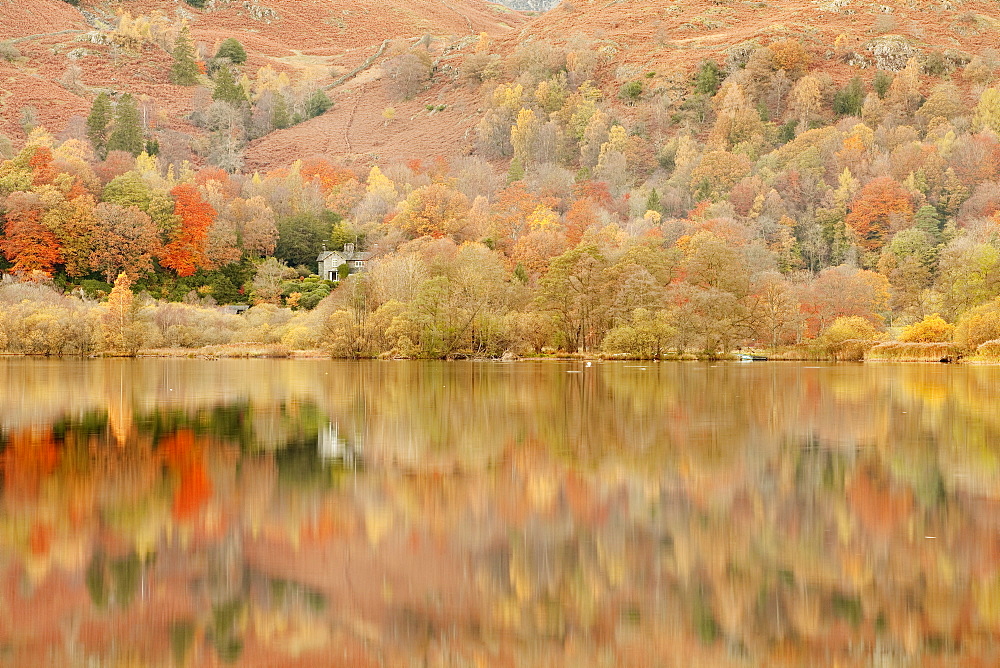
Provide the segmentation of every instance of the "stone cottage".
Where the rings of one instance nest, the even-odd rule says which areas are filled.
[[[371,256],[370,252],[356,250],[354,243],[346,243],[342,251],[332,251],[324,249],[318,256],[318,275],[322,278],[335,281],[339,280],[339,266],[346,264],[351,275],[364,271],[368,260]]]

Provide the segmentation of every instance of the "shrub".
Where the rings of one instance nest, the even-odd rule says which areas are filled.
[[[329,97],[323,89],[318,89],[307,99],[305,109],[307,118],[312,118],[321,115],[331,108],[333,104]]]
[[[700,66],[696,76],[695,85],[695,92],[707,95],[714,95],[721,84],[721,72],[719,66],[713,61],[704,61]]]
[[[621,99],[630,105],[634,105],[641,97],[644,91],[642,81],[636,80],[625,83],[622,85],[619,91],[619,98]]]
[[[1000,301],[994,301],[972,309],[963,315],[956,324],[954,334],[954,340],[964,351],[969,352],[975,351],[982,344],[988,341],[1000,339]]]
[[[821,347],[831,356],[838,360],[847,361],[859,361],[864,358],[865,352],[875,344],[880,335],[872,323],[860,316],[838,317],[832,324],[823,331],[818,340]]]
[[[943,342],[950,341],[954,333],[955,327],[942,319],[937,313],[925,318],[921,321],[906,327],[899,338],[900,342],[921,343]]]
[[[860,116],[865,95],[862,83],[859,77],[854,77],[849,84],[835,94],[833,101],[833,110],[839,116]]]
[[[204,8],[206,0],[184,0],[187,4],[193,7],[200,9]]]
[[[215,58],[225,58],[235,64],[241,64],[245,63],[247,56],[246,52],[242,44],[234,38],[228,38],[219,45]]]
[[[888,92],[892,82],[892,76],[886,72],[882,71],[878,71],[874,77],[873,86],[876,93],[880,99],[884,99]]]

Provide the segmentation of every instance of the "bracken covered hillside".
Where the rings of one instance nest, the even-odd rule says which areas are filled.
[[[501,6],[473,0],[360,3],[338,0],[303,2],[296,0],[237,1],[209,0],[201,10],[180,2],[142,0],[135,2],[82,2],[79,7],[57,0],[29,0],[25,2],[0,2],[0,40],[10,44],[0,61],[0,131],[16,142],[22,140],[25,108],[34,120],[57,134],[72,125],[73,117],[85,116],[95,95],[100,91],[127,92],[142,98],[152,114],[148,124],[198,134],[186,118],[196,105],[190,90],[169,83],[170,51],[181,25],[188,25],[201,56],[212,56],[223,39],[232,37],[244,44],[249,57],[245,67],[252,73],[263,66],[286,73],[292,81],[306,80],[318,86],[328,85],[372,56],[385,40],[405,40],[427,36],[448,44],[467,35],[499,34],[523,24],[524,17]],[[315,138],[305,137],[307,147]]]

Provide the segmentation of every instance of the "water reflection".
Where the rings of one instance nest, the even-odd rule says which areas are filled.
[[[211,666],[221,662],[249,666],[996,665],[1000,660],[1000,540],[998,468],[1000,369],[986,367],[754,364],[539,364],[157,360],[57,361],[8,359],[0,363],[0,666]]]

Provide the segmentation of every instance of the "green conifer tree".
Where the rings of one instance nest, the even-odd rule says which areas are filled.
[[[170,74],[170,79],[172,83],[186,86],[195,85],[198,81],[199,68],[195,59],[193,46],[188,27],[184,25],[178,37],[172,54],[174,59]]]
[[[274,128],[281,129],[288,128],[291,124],[291,118],[287,102],[283,94],[275,92],[273,100],[273,106],[271,116],[271,123]]]
[[[236,105],[246,102],[246,97],[245,92],[242,87],[237,84],[229,67],[220,67],[215,77],[215,88],[212,96],[213,100],[227,102],[231,104]]]
[[[112,108],[110,98],[106,93],[102,92],[95,98],[86,122],[87,128],[87,135],[97,155],[103,159],[107,154],[108,128],[112,115]]]
[[[145,146],[139,112],[131,95],[125,93],[119,100],[116,106],[114,128],[107,142],[107,151],[117,150],[126,151],[135,156],[141,153]]]

